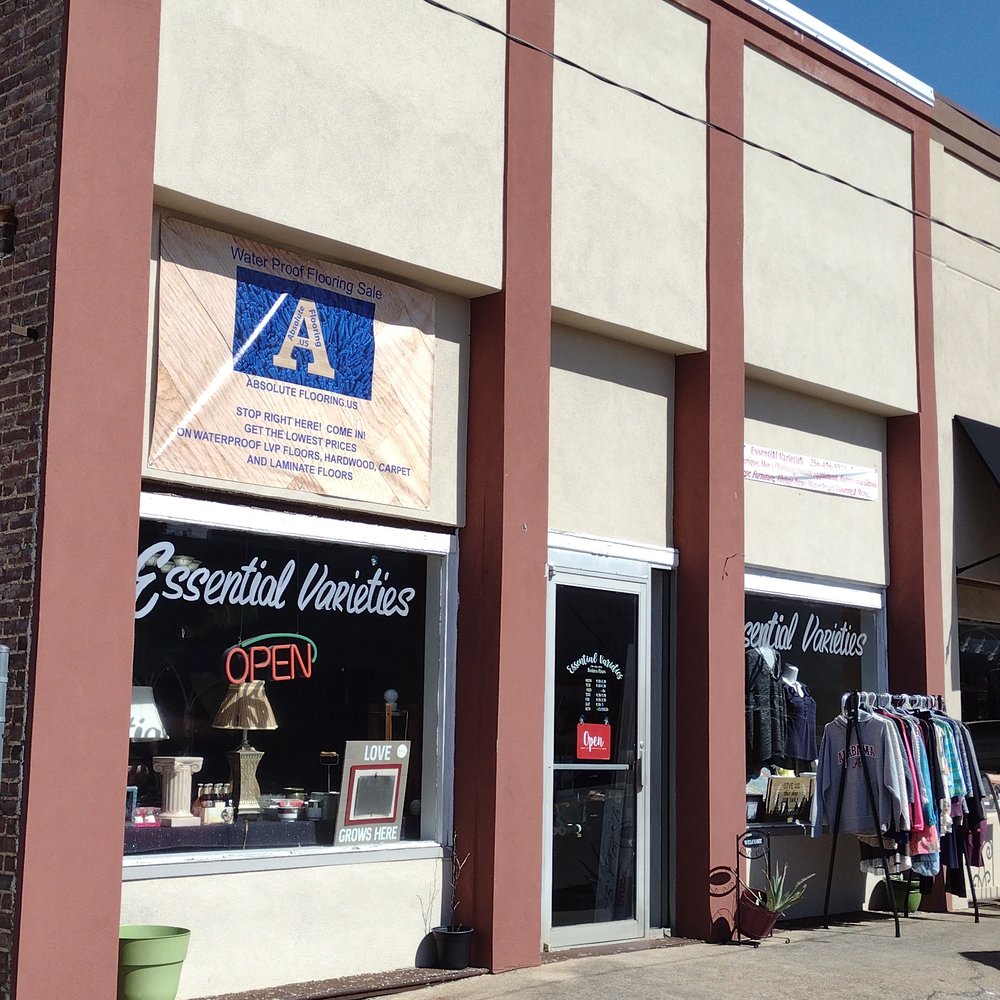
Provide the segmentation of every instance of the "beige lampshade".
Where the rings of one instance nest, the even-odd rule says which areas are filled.
[[[265,693],[265,682],[257,680],[236,684],[231,684],[217,712],[212,724],[214,728],[256,730],[273,730],[279,728]]]
[[[130,733],[129,737],[131,742],[148,742],[166,740],[168,736],[154,699],[152,686],[132,686],[130,717]]]

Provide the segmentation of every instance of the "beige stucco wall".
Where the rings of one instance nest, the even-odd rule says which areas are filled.
[[[391,267],[396,274],[465,292],[500,287],[505,47],[502,38],[459,17],[410,0],[340,0],[335,4],[311,0],[293,6],[250,0],[237,3],[165,0],[162,11],[155,169],[159,203],[232,226],[257,218],[273,225],[265,236],[366,267]],[[452,5],[504,27],[504,0],[458,0]]]
[[[964,433],[953,424],[956,413],[1000,427],[1000,394],[997,380],[1000,364],[1000,254],[936,225],[932,227],[935,358],[938,414],[942,532],[942,561],[946,647],[950,687],[948,705],[958,711],[958,661],[955,625],[958,614],[955,568],[1000,551],[1000,492]],[[1000,182],[932,143],[932,214],[955,226],[1000,244]],[[973,580],[1000,581],[1000,559],[963,574]]]
[[[672,431],[674,362],[670,355],[560,326],[553,326],[550,398],[550,446],[549,525],[551,529],[656,546],[672,545]]]
[[[189,928],[192,932],[178,996],[183,1000],[297,982],[304,982],[412,966],[428,929],[441,923],[442,869],[441,860],[408,860],[229,874],[219,874],[123,882],[120,922],[131,924],[162,924]]]
[[[827,460],[877,468],[879,500],[869,501],[817,493],[801,489],[753,481],[745,481],[746,565],[882,586],[887,582],[887,527],[884,484],[885,422],[880,416],[797,394],[783,388],[750,381],[746,391],[745,442]]]
[[[825,883],[830,861],[831,837],[827,834],[815,839],[810,836],[776,836],[772,838],[770,849],[772,871],[779,872],[788,866],[788,879],[790,883],[812,874],[804,896],[789,914],[792,919],[824,916]],[[879,880],[859,870],[857,840],[855,835],[841,834],[838,838],[829,909],[830,914],[848,914],[869,910]],[[753,884],[760,884],[762,873],[759,861],[753,867],[756,877]]]
[[[552,260],[552,293],[555,319],[572,325],[642,341],[652,338],[665,340],[676,350],[704,348],[706,340],[705,242],[706,238],[705,145],[703,127],[558,63],[554,68]],[[555,49],[561,55],[700,117],[705,114],[706,24],[661,0],[556,0]]]
[[[880,413],[916,410],[912,220],[908,214],[749,146],[745,152],[745,270],[746,361],[755,377],[779,382]],[[911,136],[906,132],[771,59],[748,48],[745,59],[745,133],[750,139],[907,206],[911,205]]]

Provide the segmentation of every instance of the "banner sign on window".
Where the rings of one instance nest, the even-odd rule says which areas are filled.
[[[153,469],[204,478],[425,510],[430,502],[431,425],[434,352],[434,301],[431,295],[379,277],[166,217],[161,221],[157,368],[149,465]]]
[[[876,468],[847,464],[749,444],[744,444],[744,479],[869,501],[878,500],[878,477]]]

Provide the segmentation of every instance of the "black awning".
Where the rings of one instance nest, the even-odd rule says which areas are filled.
[[[971,442],[975,447],[998,487],[1000,487],[1000,427],[988,424],[966,417],[956,415],[955,420],[963,429]]]

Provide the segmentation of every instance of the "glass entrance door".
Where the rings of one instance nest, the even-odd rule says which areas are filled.
[[[554,572],[549,593],[548,792],[550,796],[547,866],[546,922],[549,945],[553,947],[640,937],[646,933],[647,808],[643,774],[648,682],[648,629],[642,626],[647,619],[648,587],[645,583]]]

